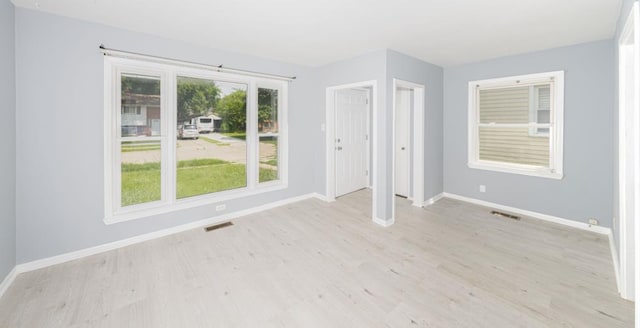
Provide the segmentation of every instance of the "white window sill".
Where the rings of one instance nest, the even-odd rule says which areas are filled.
[[[156,206],[139,209],[129,210],[125,210],[108,215],[103,220],[106,225],[109,225],[162,214],[214,204],[235,199],[286,189],[289,186],[285,183],[280,181],[274,181],[265,183],[251,190],[246,189],[246,188],[217,193],[209,195],[196,196],[179,200],[172,204],[158,202]]]
[[[478,161],[476,162],[469,162],[468,165],[469,168],[485,170],[499,172],[523,175],[546,178],[559,180],[563,178],[563,173],[556,171],[552,171],[548,169],[542,169],[534,167],[523,165],[514,165],[494,164],[490,162],[484,162]]]

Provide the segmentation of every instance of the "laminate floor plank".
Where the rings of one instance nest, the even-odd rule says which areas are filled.
[[[0,327],[413,327],[633,327],[633,303],[622,300],[617,293],[609,243],[606,236],[525,217],[518,221],[492,216],[488,208],[445,198],[424,209],[415,207],[405,199],[397,199],[396,223],[386,229],[371,222],[371,192],[364,190],[341,197],[333,204],[310,199],[233,220],[233,226],[209,232],[195,229],[19,275],[0,301]]]

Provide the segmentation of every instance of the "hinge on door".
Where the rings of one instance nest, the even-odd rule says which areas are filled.
[[[369,100],[367,97],[365,100],[365,104],[369,105],[367,104],[369,104]]]
[[[365,170],[365,175],[368,176],[369,175],[369,171],[367,170]]]
[[[366,136],[365,134],[365,140],[368,141],[369,139],[368,133]]]

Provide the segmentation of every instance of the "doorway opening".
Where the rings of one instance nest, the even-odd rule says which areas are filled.
[[[326,197],[328,201],[335,201],[337,197],[344,196],[366,188],[371,188],[372,199],[376,198],[375,163],[370,159],[375,158],[376,141],[375,131],[377,100],[377,81],[365,81],[361,82],[327,88],[326,147]],[[371,200],[371,208],[372,218],[376,217],[375,203]]]
[[[424,168],[425,104],[425,89],[424,85],[397,79],[393,79],[393,86],[393,151],[392,172],[394,201],[392,203],[392,212],[395,220],[396,204],[398,197],[409,199],[414,207],[424,207]]]

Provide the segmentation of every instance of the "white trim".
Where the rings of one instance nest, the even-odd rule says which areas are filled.
[[[424,201],[423,206],[424,207],[429,206],[434,204],[438,201],[444,197],[444,193],[440,193],[429,199]]]
[[[620,247],[619,251],[620,257],[620,295],[627,300],[634,300],[638,292],[638,283],[637,279],[639,260],[637,240],[640,233],[638,229],[640,225],[636,225],[634,230],[634,221],[638,222],[637,215],[640,210],[640,204],[633,200],[627,194],[628,183],[633,183],[636,196],[640,193],[640,188],[637,187],[638,181],[629,181],[630,177],[627,177],[627,165],[638,166],[637,158],[628,159],[626,155],[627,143],[639,142],[638,135],[640,128],[637,123],[638,109],[640,102],[640,94],[638,89],[640,85],[640,28],[640,15],[637,2],[635,2],[626,20],[625,24],[618,40],[619,90],[619,106],[618,110],[619,118],[618,124],[619,136],[618,152],[619,156],[619,175],[618,179],[619,187],[619,227]],[[632,109],[632,113],[628,113],[627,102],[627,82],[629,73],[634,74],[633,98],[636,108]],[[625,45],[632,44],[634,66],[633,70],[625,65],[626,53]],[[634,203],[636,217],[628,217],[627,212],[628,202]],[[634,121],[633,131],[627,131],[627,121]],[[640,302],[636,302],[636,316],[640,315]],[[640,172],[635,170],[635,179],[639,178]],[[632,287],[635,282],[635,293]],[[636,144],[633,148],[637,148],[639,144]],[[636,257],[632,257],[635,251]],[[639,152],[635,152],[636,157]]]
[[[517,208],[481,200],[455,194],[444,192],[443,197],[462,201],[486,207],[493,208],[538,219],[558,224],[606,235],[612,233],[610,228],[599,226],[594,226],[587,223],[571,220],[541,213]]]
[[[341,85],[326,87],[326,104],[325,131],[326,135],[325,142],[325,165],[326,175],[324,200],[328,202],[335,201],[335,182],[336,178],[335,167],[335,121],[336,117],[335,100],[335,95],[338,90],[360,88],[371,88],[370,103],[369,111],[372,113],[371,130],[369,134],[371,146],[367,147],[373,150],[370,156],[370,177],[372,193],[372,220],[376,223],[377,213],[376,205],[377,193],[377,165],[376,163],[378,143],[378,99],[377,80],[365,81]]]
[[[394,78],[392,85],[393,90],[392,99],[392,150],[391,154],[392,158],[392,168],[391,179],[392,195],[393,199],[392,204],[392,218],[396,218],[395,217],[395,151],[396,97],[397,89],[401,87],[410,89],[414,91],[413,98],[413,105],[409,112],[412,114],[413,132],[410,137],[412,141],[410,149],[412,156],[412,166],[410,178],[413,183],[410,200],[412,200],[412,205],[418,207],[424,206],[424,149],[425,121],[426,103],[425,99],[426,93],[424,85],[399,79]]]
[[[260,194],[287,189],[288,186],[280,183],[271,184],[267,183],[257,185],[254,189],[243,188],[215,193],[215,196],[209,195],[200,195],[178,200],[174,204],[169,206],[161,203],[155,207],[149,207],[136,211],[131,211],[114,215],[103,220],[106,225],[130,221],[141,218],[153,216],[203,206],[210,205],[236,199],[253,196]]]
[[[250,208],[205,219],[137,236],[100,245],[67,253],[25,263],[17,265],[15,269],[17,274],[31,271],[63,263],[112,250],[167,236],[186,231],[230,220],[271,209],[285,205],[317,197],[316,193],[309,193]]]
[[[0,299],[8,289],[11,286],[18,274],[17,269],[17,267],[14,267],[3,280],[0,284]]]
[[[395,222],[395,219],[393,218],[386,220],[376,217],[374,219],[373,217],[373,222],[383,227],[388,227],[392,226]]]
[[[528,166],[515,164],[505,164],[498,162],[480,161],[475,162],[469,162],[468,165],[469,168],[487,170],[506,173],[510,173],[531,176],[548,178],[555,179],[559,180],[563,178],[563,175],[558,173],[554,173],[546,169],[533,168]]]
[[[331,203],[336,201],[334,197],[334,199],[330,199],[325,196],[325,195],[318,193],[312,193],[313,197],[324,202]]]
[[[104,129],[105,133],[104,146],[105,169],[104,176],[104,223],[110,224],[216,203],[228,200],[288,188],[288,84],[284,81],[219,72],[186,66],[177,66],[172,62],[142,61],[126,58],[104,56]],[[180,199],[176,198],[176,128],[176,107],[177,77],[184,77],[240,83],[247,85],[247,136],[246,141],[247,153],[246,172],[247,176],[246,187],[201,195]],[[119,122],[120,86],[122,73],[128,73],[155,76],[161,81],[161,104],[162,136],[155,138],[146,137],[142,140],[158,139],[162,145],[161,176],[161,200],[123,207],[121,207],[120,166],[120,143],[124,138],[120,135],[121,128]],[[279,179],[263,183],[259,182],[259,161],[258,156],[259,142],[257,129],[258,123],[257,111],[258,103],[257,94],[259,86],[278,90],[278,166]]]
[[[468,83],[468,159],[468,167],[470,168],[525,175],[556,179],[563,179],[563,141],[564,119],[564,71],[549,72],[474,81]],[[533,85],[546,82],[552,84],[550,89],[552,114],[550,118],[550,124],[539,124],[535,123],[521,124],[480,124],[478,118],[478,102],[479,90],[485,88],[505,88],[519,86]],[[551,127],[549,144],[550,168],[543,168],[526,165],[521,165],[502,162],[479,160],[479,149],[478,126],[493,126],[500,127],[527,127],[531,128],[546,127]]]
[[[616,286],[619,294],[621,290],[620,273],[619,256],[618,258],[617,248],[615,244],[615,239],[613,234],[613,230],[609,230],[611,231],[607,234],[608,236],[610,249],[612,258],[612,262],[614,267],[614,271],[616,280]]]

